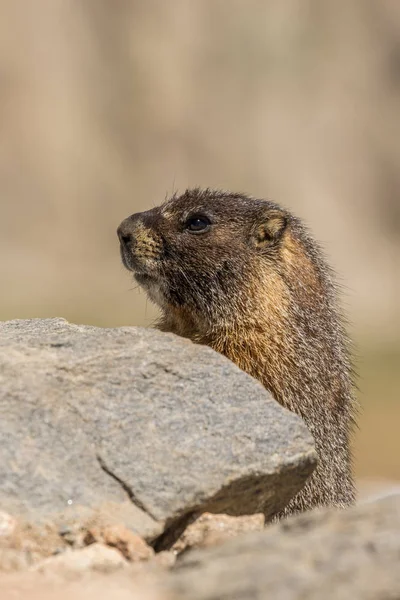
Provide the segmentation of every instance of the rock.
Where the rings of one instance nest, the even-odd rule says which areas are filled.
[[[63,554],[48,559],[25,573],[0,578],[1,599],[8,600],[21,597],[48,599],[106,598],[168,600],[214,600],[218,598],[241,600],[300,600],[394,600],[400,598],[400,573],[398,567],[400,552],[400,495],[346,510],[331,509],[315,510],[268,527],[262,531],[242,534],[220,546],[192,551],[179,556],[174,569],[169,572],[157,565],[155,557],[148,562],[128,563],[117,550],[97,543],[80,550],[68,550]],[[163,560],[167,557],[168,567],[173,551],[159,553]]]
[[[220,514],[203,513],[198,519],[188,526],[172,547],[173,551],[179,554],[190,549],[214,546],[222,543],[242,533],[250,531],[259,531],[264,529],[265,522],[265,518],[263,514],[258,514],[234,517],[228,515]]]
[[[31,570],[41,573],[68,577],[72,575],[84,574],[88,571],[95,571],[105,573],[110,573],[127,566],[128,562],[118,550],[109,547],[100,543],[94,543],[85,548],[77,550],[68,550],[58,555],[47,558],[33,566]]]
[[[122,555],[129,561],[133,562],[142,561],[146,561],[154,556],[154,550],[139,536],[135,534],[122,525],[108,526],[104,528],[93,528],[88,531],[84,539],[85,543],[90,544],[94,542],[101,542],[109,546],[114,547],[119,550]]]
[[[374,503],[366,504],[347,510],[321,509],[300,515],[270,526],[265,531],[246,534],[217,547],[205,550],[196,550],[185,555],[178,561],[175,571],[168,577],[165,589],[176,599],[207,600],[218,598],[288,600],[304,598],[308,600],[388,600],[400,597],[400,572],[398,567],[400,556],[400,495]]]
[[[0,481],[0,504],[4,510],[35,522],[44,522],[49,519],[63,528],[92,519],[94,514],[112,514],[114,520],[149,540],[154,540],[158,549],[169,548],[192,516],[206,511],[238,515],[263,512],[268,518],[281,509],[302,486],[315,466],[316,458],[312,439],[301,419],[279,406],[260,384],[215,351],[169,334],[138,328],[103,329],[69,324],[63,319],[34,319],[0,323]]]

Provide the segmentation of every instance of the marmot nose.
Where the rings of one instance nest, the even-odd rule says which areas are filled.
[[[126,246],[130,243],[132,238],[132,234],[120,226],[119,226],[117,230],[117,234],[119,238],[121,245]]]
[[[117,230],[117,234],[119,238],[120,242],[121,245],[125,247],[129,246],[131,242],[132,238],[132,233],[128,231],[124,226],[123,228],[121,224]]]
[[[133,240],[133,234],[135,227],[135,223],[140,213],[132,215],[124,220],[119,226],[117,230],[117,234],[119,239],[122,246],[126,247],[130,245]]]

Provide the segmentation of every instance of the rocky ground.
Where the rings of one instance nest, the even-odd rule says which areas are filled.
[[[320,509],[277,524],[267,523],[304,484],[317,462],[312,438],[300,419],[277,404],[262,386],[220,355],[172,335],[136,328],[103,329],[69,324],[61,318],[0,323],[0,581],[1,599],[38,598],[101,598],[157,600],[275,598],[400,599],[400,498],[397,494],[344,511]]]

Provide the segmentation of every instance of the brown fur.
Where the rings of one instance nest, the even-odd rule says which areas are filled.
[[[318,466],[304,488],[290,503],[282,514],[300,511],[319,505],[347,506],[353,502],[354,496],[349,439],[354,422],[355,404],[348,343],[337,301],[333,275],[316,243],[311,239],[300,220],[276,204],[233,193],[194,189],[173,197],[161,206],[125,219],[118,230],[123,262],[162,310],[159,328],[192,339],[195,343],[207,344],[233,361],[243,370],[261,381],[280,403],[303,418],[314,437],[319,458]],[[188,229],[188,218],[206,216],[211,224],[203,231],[194,233]]]

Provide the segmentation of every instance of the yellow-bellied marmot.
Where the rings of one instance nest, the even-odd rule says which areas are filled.
[[[281,514],[288,514],[319,505],[347,506],[353,502],[354,496],[349,439],[354,421],[355,405],[349,347],[337,301],[332,271],[327,265],[317,244],[312,240],[300,220],[276,204],[239,194],[211,190],[192,189],[179,196],[175,195],[159,207],[129,216],[118,228],[123,263],[162,311],[159,328],[207,345],[228,357],[242,369],[262,382],[280,403],[303,418],[314,437],[319,458],[318,466],[303,489],[292,500]]]

